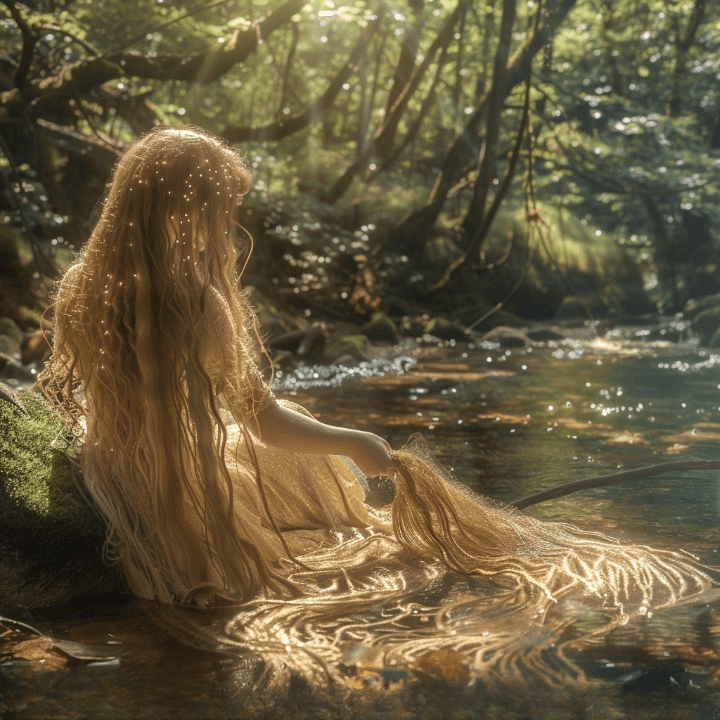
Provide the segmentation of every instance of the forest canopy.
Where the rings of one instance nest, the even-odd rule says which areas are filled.
[[[338,314],[361,317],[378,308],[399,312],[428,307],[461,315],[465,322],[485,306],[507,301],[517,313],[551,317],[566,295],[581,293],[593,270],[616,273],[618,282],[634,282],[660,309],[677,310],[689,298],[720,291],[717,238],[720,216],[714,184],[720,165],[720,7],[704,0],[419,0],[388,4],[374,0],[215,0],[34,0],[0,0],[0,223],[32,244],[35,271],[49,275],[66,246],[77,247],[89,231],[93,212],[113,164],[126,145],[156,124],[193,124],[207,128],[241,148],[256,177],[244,221],[261,247],[253,281],[269,292],[299,294],[327,305],[328,287],[339,289],[328,305]],[[648,306],[634,299],[623,303],[625,311]],[[581,245],[585,259],[568,268]],[[602,267],[586,259],[603,256]],[[607,286],[591,288],[608,296]]]

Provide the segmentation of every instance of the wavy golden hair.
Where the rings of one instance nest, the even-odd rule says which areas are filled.
[[[247,349],[259,341],[254,315],[239,290],[236,208],[250,185],[250,175],[240,156],[219,139],[199,129],[158,127],[139,139],[117,163],[96,226],[89,241],[56,290],[54,352],[40,377],[41,390],[87,428],[81,458],[87,488],[109,524],[106,557],[120,560],[133,593],[167,602],[189,600],[203,604],[214,594],[245,600],[264,588],[288,591],[287,584],[270,569],[233,510],[233,487],[225,461],[226,430],[214,403],[235,346]],[[252,406],[245,417],[236,418],[244,429],[252,419]]]

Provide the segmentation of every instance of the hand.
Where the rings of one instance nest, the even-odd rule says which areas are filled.
[[[356,442],[356,450],[352,458],[366,477],[372,477],[390,474],[394,468],[394,463],[390,455],[391,448],[387,441],[373,433],[357,431]]]

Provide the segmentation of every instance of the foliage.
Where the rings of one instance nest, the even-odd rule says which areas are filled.
[[[348,219],[359,208],[357,224],[381,224],[384,236],[368,239],[368,258],[390,252],[420,264],[428,242],[451,227],[454,249],[445,259],[445,281],[459,281],[454,271],[462,267],[471,274],[461,291],[478,292],[473,274],[482,269],[482,248],[502,205],[524,192],[528,216],[537,202],[561,207],[598,231],[597,243],[620,241],[638,246],[657,271],[664,299],[672,303],[720,284],[711,268],[720,213],[713,200],[712,178],[720,161],[720,97],[718,93],[720,8],[703,0],[643,0],[639,3],[581,0],[413,0],[389,6],[374,0],[252,0],[143,0],[130,4],[109,0],[41,0],[28,5],[3,0],[0,10],[0,38],[6,50],[0,61],[0,137],[12,167],[45,184],[56,216],[69,218],[68,227],[53,230],[71,241],[81,240],[110,166],[126,143],[157,122],[199,124],[242,145],[255,174],[257,191],[313,194]],[[700,263],[705,284],[689,280]],[[67,191],[85,181],[86,193]]]
[[[550,193],[602,231],[613,232],[630,245],[651,249],[667,301],[674,288],[667,286],[676,268],[689,274],[709,262],[709,250],[715,250],[715,235],[720,225],[713,178],[720,166],[720,97],[717,85],[720,68],[720,13],[716,4],[689,1],[626,3],[607,0],[597,9],[588,3],[577,6],[572,21],[555,40],[552,66],[537,83],[537,99],[546,127],[538,143],[538,174],[542,177],[543,195]],[[701,290],[686,284],[686,294]],[[717,283],[716,274],[711,270],[712,281]]]

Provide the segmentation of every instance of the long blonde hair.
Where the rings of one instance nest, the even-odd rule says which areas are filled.
[[[250,184],[250,175],[241,157],[221,140],[199,129],[160,127],[140,138],[117,163],[95,228],[85,248],[56,289],[54,353],[39,379],[45,395],[62,405],[77,422],[88,422],[82,461],[87,488],[109,524],[106,557],[120,560],[133,593],[169,602],[200,588],[210,588],[200,603],[213,595],[227,595],[240,601],[255,595],[260,588],[288,589],[239,526],[234,512],[232,484],[225,461],[226,430],[214,403],[219,387],[208,371],[208,355],[238,344],[246,347],[259,341],[253,315],[239,289],[235,210]],[[235,337],[226,338],[209,309],[217,296],[222,298]],[[231,361],[224,356],[214,359],[223,368]]]

